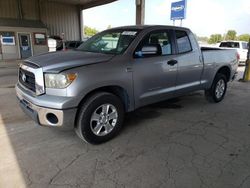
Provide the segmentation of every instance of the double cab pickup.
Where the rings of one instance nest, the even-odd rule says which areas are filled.
[[[125,113],[147,105],[183,95],[198,90],[204,90],[206,98],[211,102],[217,103],[223,100],[227,89],[227,83],[234,79],[239,61],[236,49],[200,48],[193,33],[188,28],[169,26],[125,26],[107,30],[99,33],[89,39],[73,51],[56,52],[38,55],[25,60],[20,64],[18,82],[16,86],[16,92],[21,108],[34,120],[40,125],[74,129],[80,138],[92,144],[98,144],[109,140],[118,134],[122,127]]]

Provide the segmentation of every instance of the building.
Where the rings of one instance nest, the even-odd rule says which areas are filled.
[[[83,20],[81,12],[84,9],[112,2],[117,0],[0,0],[0,60],[15,59],[21,59],[38,54],[48,52],[47,39],[48,36],[63,36],[65,40],[81,40],[83,36],[82,26]]]

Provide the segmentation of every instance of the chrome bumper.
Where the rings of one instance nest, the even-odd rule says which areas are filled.
[[[61,127],[65,129],[73,129],[74,127],[74,123],[77,110],[76,108],[66,109],[55,109],[44,107],[38,106],[32,103],[23,95],[23,91],[16,86],[16,93],[19,103],[20,106],[24,112],[40,125],[57,127]]]

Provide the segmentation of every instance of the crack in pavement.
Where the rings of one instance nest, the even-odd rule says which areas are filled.
[[[49,185],[53,185],[54,184],[53,181],[58,177],[61,172],[69,167],[73,164],[84,154],[86,154],[86,150],[85,152],[78,154],[73,160],[68,163],[65,167],[61,168],[56,164],[56,167],[59,169],[57,173],[50,179],[49,184]]]

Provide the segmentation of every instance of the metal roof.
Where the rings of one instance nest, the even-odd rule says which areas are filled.
[[[13,27],[21,27],[38,28],[46,28],[46,27],[41,21],[33,20],[18,19],[6,18],[0,18],[0,26]]]
[[[79,5],[81,9],[85,9],[101,5],[107,4],[118,0],[50,0],[48,1],[62,3],[68,4]]]

